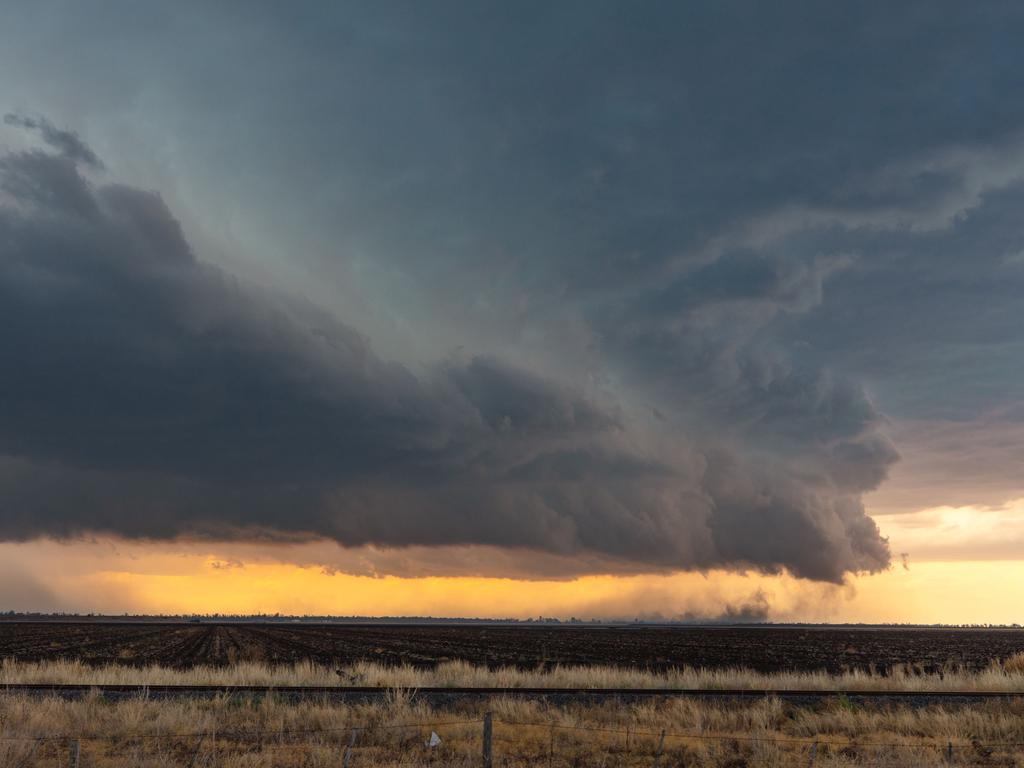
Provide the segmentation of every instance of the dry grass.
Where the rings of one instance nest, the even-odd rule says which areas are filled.
[[[561,706],[508,697],[433,708],[415,696],[414,688],[428,686],[675,687],[945,690],[1024,690],[1024,659],[1014,658],[976,674],[955,671],[929,677],[904,668],[887,677],[859,673],[837,676],[789,673],[767,676],[741,670],[716,672],[687,669],[661,674],[611,668],[560,668],[544,672],[483,669],[452,662],[431,670],[358,664],[342,670],[362,684],[388,687],[390,694],[383,702],[342,704],[326,700],[285,701],[276,696],[157,700],[144,697],[111,701],[96,693],[78,701],[0,692],[0,767],[68,765],[68,737],[80,738],[81,768],[171,767],[268,768],[339,766],[353,728],[359,728],[350,768],[425,765],[467,767],[480,765],[482,715],[490,710],[495,716],[495,766],[635,768],[652,766],[661,731],[666,732],[662,765],[716,768],[808,767],[815,741],[814,766],[913,766],[941,764],[947,743],[953,742],[956,765],[1017,766],[1017,744],[1024,744],[1024,699],[955,706],[859,706],[840,696],[798,706],[772,698],[733,703],[683,698],[597,704],[581,702]],[[335,670],[307,664],[278,668],[252,664],[182,671],[161,668],[89,667],[73,662],[6,663],[0,669],[0,682],[89,683],[339,684]],[[424,745],[433,729],[443,742],[431,750]]]
[[[1024,653],[1018,651],[1007,658],[1000,663],[994,663],[994,666],[1001,668],[1004,672],[1016,674],[1024,674]]]
[[[195,685],[324,686],[353,685],[389,688],[458,687],[504,687],[655,688],[844,691],[909,691],[1024,692],[1024,654],[1019,654],[979,672],[952,669],[929,675],[912,666],[897,667],[885,675],[861,671],[832,675],[822,672],[785,672],[764,674],[742,669],[715,670],[682,668],[659,673],[619,667],[562,666],[549,669],[523,670],[508,667],[491,670],[464,662],[445,662],[432,669],[364,663],[350,664],[339,669],[304,662],[293,665],[272,666],[256,662],[239,662],[231,666],[178,669],[157,666],[139,667],[117,665],[89,666],[77,661],[50,661],[31,663],[6,660],[0,666],[0,685],[19,683],[40,683],[168,685],[179,684]]]
[[[813,706],[794,706],[773,698],[731,704],[678,698],[638,703],[575,704],[559,707],[536,701],[506,698],[434,709],[407,692],[397,691],[384,703],[341,705],[325,701],[286,702],[274,697],[154,700],[142,697],[111,702],[96,694],[79,701],[0,693],[0,766],[67,765],[68,742],[60,738],[40,742],[31,739],[61,735],[79,736],[82,768],[212,766],[227,768],[289,768],[301,766],[339,766],[353,727],[359,727],[351,768],[409,765],[479,766],[482,716],[486,709],[494,713],[494,765],[540,764],[558,768],[572,766],[651,767],[662,729],[666,732],[662,765],[719,768],[807,766],[816,740],[815,766],[878,765],[904,767],[939,764],[947,741],[955,743],[955,762],[965,765],[1014,765],[1015,748],[985,745],[1024,743],[1024,703],[1014,701],[955,707],[858,707],[838,698]],[[433,729],[442,737],[442,745],[430,750],[424,745]]]

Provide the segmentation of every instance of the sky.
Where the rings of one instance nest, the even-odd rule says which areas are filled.
[[[1024,560],[1024,216],[1024,66],[1019,49],[1024,10],[1018,3],[488,2],[131,3],[12,0],[0,32],[0,610],[187,612],[893,622],[1018,622]]]

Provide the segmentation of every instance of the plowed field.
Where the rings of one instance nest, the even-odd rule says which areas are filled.
[[[74,657],[89,663],[152,664],[185,667],[201,664],[222,665],[244,660],[287,664],[303,660],[339,665],[360,660],[426,666],[457,659],[479,664],[534,667],[540,664],[628,665],[658,670],[675,666],[746,667],[761,671],[875,669],[884,670],[894,664],[913,663],[930,672],[952,665],[975,669],[1024,649],[1024,631],[939,629],[562,627],[439,625],[220,624],[1,622],[0,627],[0,657],[28,661]]]

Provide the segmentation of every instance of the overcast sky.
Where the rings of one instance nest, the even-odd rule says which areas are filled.
[[[1024,323],[1024,60],[1024,7],[1014,3],[415,3],[226,3],[42,2],[8,3],[0,35],[0,528],[3,541],[90,540],[290,545],[322,541],[373,554],[373,573],[470,575],[558,576],[724,571],[760,572],[831,584],[901,565],[904,544],[887,538],[886,517],[903,532],[925,528],[939,506],[998,511],[1024,494]],[[991,525],[975,539],[935,524],[921,556],[991,559]],[[1024,530],[1005,528],[1000,559],[1015,559]],[[320,564],[359,571],[350,561]]]

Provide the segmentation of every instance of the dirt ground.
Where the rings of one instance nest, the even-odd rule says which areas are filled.
[[[583,627],[544,627],[457,625],[369,625],[216,623],[0,622],[0,657],[28,661],[73,657],[90,663],[155,664],[183,667],[201,664],[222,665],[244,660],[283,664],[306,660],[327,664],[361,661],[428,666],[451,659],[495,666],[535,667],[544,664],[623,665],[657,670],[683,666],[716,668],[744,667],[760,671],[882,669],[898,664],[918,664],[925,672],[955,666],[974,670],[1024,649],[1024,630],[992,629],[797,628]]]

